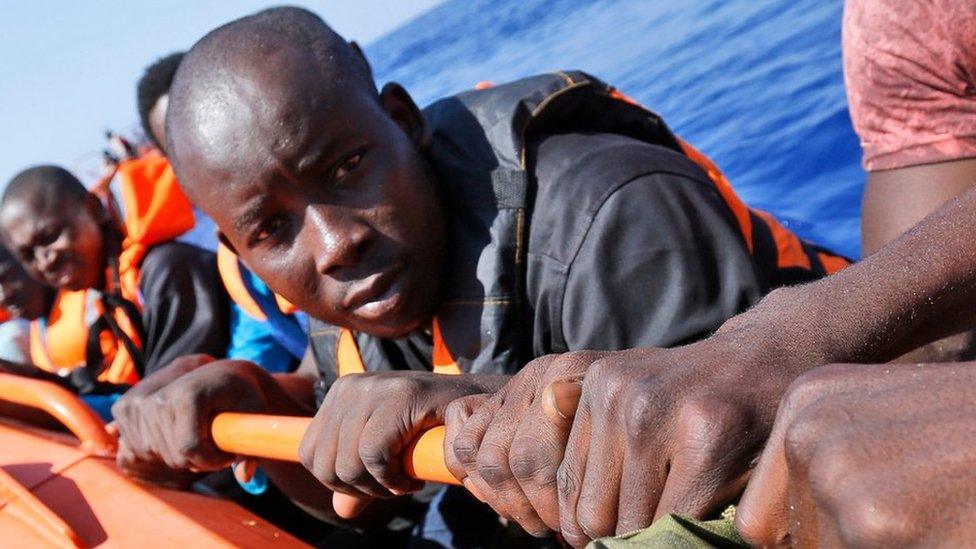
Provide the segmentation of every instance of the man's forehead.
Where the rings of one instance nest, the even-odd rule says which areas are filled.
[[[229,79],[219,93],[211,94],[192,108],[194,112],[180,135],[175,135],[170,139],[179,145],[181,160],[188,172],[206,176],[208,181],[244,182],[262,171],[284,168],[301,169],[302,165],[342,139],[354,125],[357,117],[363,115],[363,94],[356,89],[347,94],[331,93],[323,88],[316,94],[315,83],[292,79],[254,79],[253,75],[241,74]]]

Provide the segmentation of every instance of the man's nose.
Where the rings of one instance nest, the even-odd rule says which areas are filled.
[[[36,267],[39,272],[47,272],[53,267],[57,260],[59,254],[50,247],[38,247],[34,254]]]
[[[352,213],[337,211],[333,208],[311,208],[315,211],[309,216],[312,222],[308,232],[309,238],[307,239],[310,250],[314,255],[316,269],[320,274],[340,278],[344,277],[343,273],[359,264],[371,229]]]

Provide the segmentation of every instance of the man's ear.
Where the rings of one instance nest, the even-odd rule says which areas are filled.
[[[406,90],[396,82],[386,83],[380,93],[380,99],[384,108],[401,128],[422,150],[427,148],[431,141],[431,136],[422,113]]]
[[[236,249],[230,241],[222,231],[218,230],[217,233],[217,237],[221,245],[222,245],[236,255],[237,255]]]

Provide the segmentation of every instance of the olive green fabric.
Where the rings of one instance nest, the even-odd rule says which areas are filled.
[[[702,521],[674,515],[663,517],[647,528],[637,532],[616,537],[597,540],[590,543],[586,549],[626,549],[649,548],[684,549],[713,548],[723,549],[728,548],[748,548],[736,531],[733,522],[734,514],[726,512],[721,519]]]

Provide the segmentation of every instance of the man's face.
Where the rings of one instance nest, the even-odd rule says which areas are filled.
[[[8,256],[0,260],[0,307],[8,311],[13,317],[22,318],[33,321],[47,314],[46,308],[47,304],[48,288],[28,275],[16,260]]]
[[[31,275],[51,287],[60,289],[77,290],[100,287],[103,281],[106,262],[104,247],[104,239],[97,200],[93,197],[79,205],[76,200],[50,201],[46,204],[42,201],[29,198],[21,198],[10,201],[0,211],[0,226],[6,235],[10,248]]]
[[[281,78],[279,71],[238,82],[239,92],[219,108],[236,116],[213,115],[208,105],[197,105],[210,114],[188,133],[194,137],[172,134],[170,149],[176,144],[180,175],[190,183],[194,200],[213,218],[238,255],[272,289],[309,314],[329,323],[383,337],[400,337],[429,319],[437,302],[446,238],[443,218],[432,177],[411,132],[423,124],[405,92],[384,93],[382,101],[371,91],[355,89],[329,93],[320,82],[304,82],[308,77]],[[301,74],[301,67],[284,73]]]

